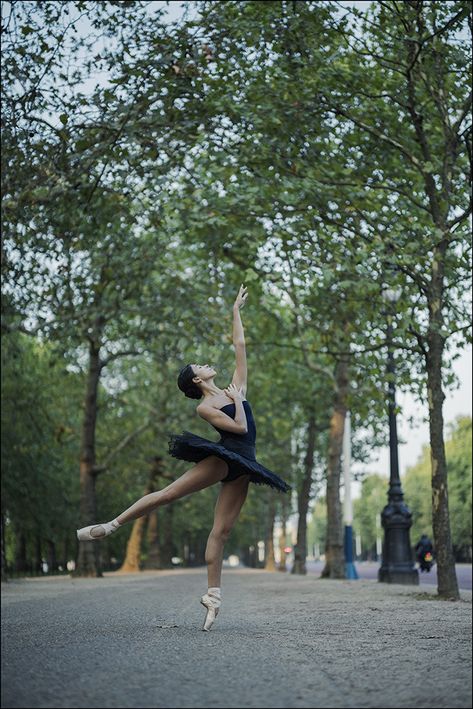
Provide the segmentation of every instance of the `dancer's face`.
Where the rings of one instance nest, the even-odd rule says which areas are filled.
[[[202,381],[207,381],[211,379],[216,376],[217,372],[213,367],[208,364],[203,365],[195,364],[191,364],[192,368],[195,375],[194,380],[197,376],[197,378]]]

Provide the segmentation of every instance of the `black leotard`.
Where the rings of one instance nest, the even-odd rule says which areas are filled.
[[[243,400],[247,423],[247,434],[238,434],[213,426],[221,436],[219,441],[213,442],[188,431],[178,435],[172,434],[169,440],[169,454],[176,458],[194,462],[198,462],[211,455],[216,455],[227,462],[229,469],[227,476],[220,482],[229,482],[242,475],[250,475],[250,481],[256,484],[264,484],[283,492],[287,492],[293,488],[275,473],[264,466],[256,460],[256,426],[251,407],[247,400]],[[229,409],[228,415],[235,419],[235,403],[224,405],[220,410]]]

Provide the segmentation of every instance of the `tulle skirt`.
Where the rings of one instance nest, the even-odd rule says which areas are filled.
[[[264,466],[256,460],[254,447],[245,443],[241,443],[235,439],[228,439],[214,442],[201,437],[188,431],[184,430],[182,434],[172,434],[169,440],[169,454],[176,458],[192,462],[199,462],[210,455],[214,455],[226,461],[229,467],[228,475],[221,481],[225,483],[233,480],[242,475],[250,474],[250,482],[262,485],[267,485],[281,492],[289,492],[292,487],[275,473]]]

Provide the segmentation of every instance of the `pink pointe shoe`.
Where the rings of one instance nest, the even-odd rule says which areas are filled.
[[[220,599],[207,593],[201,597],[200,603],[206,608],[207,608],[207,612],[202,630],[208,632],[211,628],[218,614],[220,607],[221,603]]]
[[[120,526],[116,519],[110,522],[91,525],[80,529],[76,531],[77,537],[79,541],[88,541],[102,539],[117,530]],[[95,536],[91,534],[92,530],[96,530]]]

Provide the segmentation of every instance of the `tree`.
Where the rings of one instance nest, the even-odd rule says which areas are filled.
[[[76,478],[72,472],[77,450],[76,436],[79,425],[78,413],[71,403],[78,394],[80,383],[78,376],[66,369],[64,361],[59,360],[51,346],[21,333],[13,333],[5,337],[2,346],[2,447],[2,518],[5,524],[6,547],[5,551],[8,568],[14,563],[18,572],[34,571],[41,572],[40,563],[48,547],[51,558],[58,557],[51,571],[55,571],[59,563],[63,566],[73,555],[75,545],[73,527],[79,492]]]
[[[344,575],[339,490],[339,471],[344,418],[350,387],[348,360],[352,343],[361,349],[363,355],[381,347],[371,342],[372,332],[379,323],[379,310],[372,296],[381,290],[372,277],[376,272],[355,249],[336,223],[323,224],[320,234],[313,228],[329,211],[334,189],[320,186],[321,163],[326,164],[337,174],[337,142],[331,136],[331,129],[322,112],[313,110],[313,88],[310,78],[314,73],[323,84],[323,64],[342,41],[331,25],[331,4],[318,5],[315,13],[313,4],[227,4],[217,12],[212,2],[204,14],[204,33],[219,50],[217,59],[210,62],[204,88],[208,119],[192,159],[192,168],[182,188],[185,210],[185,226],[189,238],[220,258],[246,269],[247,276],[266,293],[274,318],[276,302],[285,302],[285,316],[277,319],[279,345],[301,351],[306,368],[305,376],[319,377],[321,384],[329,379],[332,398],[324,415],[333,420],[327,480],[330,486],[328,517],[329,526],[327,575]],[[368,398],[366,370],[370,366],[363,361],[354,365],[352,377],[362,370],[358,395],[377,404],[362,415],[371,417],[370,424],[379,431],[381,399],[378,382],[370,382]],[[229,27],[237,27],[238,41],[229,45],[225,40]],[[227,131],[211,130],[212,122],[221,124],[223,115]],[[351,321],[356,321],[351,337],[343,332]],[[202,202],[209,218],[202,224]],[[254,57],[249,71],[248,55]],[[301,31],[310,25],[311,33]]]
[[[339,89],[323,97],[324,104],[333,115],[347,120],[352,129],[342,138],[342,149],[357,151],[357,175],[349,179],[353,188],[360,187],[361,206],[353,203],[353,209],[361,214],[365,229],[357,235],[376,250],[383,269],[394,268],[398,274],[397,282],[411,290],[410,316],[399,334],[409,336],[403,346],[418,351],[426,373],[431,448],[433,528],[438,555],[438,594],[450,598],[459,598],[453,562],[448,505],[448,490],[442,414],[444,395],[447,341],[456,335],[463,343],[469,339],[469,314],[462,296],[463,285],[469,277],[467,219],[471,211],[471,201],[463,188],[468,179],[471,150],[470,93],[471,62],[464,32],[471,31],[471,7],[465,2],[448,3],[411,1],[401,4],[375,3],[366,16],[355,8],[348,11],[357,21],[347,29],[345,16],[339,26],[347,44],[346,54],[328,68]],[[385,194],[378,202],[383,216],[366,209],[361,196],[364,189]],[[403,229],[393,227],[400,216]]]
[[[156,204],[148,193],[140,194],[143,159],[135,153],[141,142],[150,107],[149,92],[155,92],[156,115],[162,116],[153,134],[158,133],[158,144],[173,144],[173,134],[183,155],[182,126],[176,124],[175,102],[186,89],[171,70],[172,52],[181,46],[163,23],[158,27],[165,44],[153,52],[160,71],[152,75],[147,54],[135,63],[124,58],[145,17],[145,6],[138,5],[139,12],[132,13],[127,4],[107,14],[99,7],[86,9],[98,33],[113,33],[121,20],[126,30],[106,56],[115,90],[98,85],[90,97],[68,91],[66,109],[60,89],[67,79],[53,59],[47,65],[53,78],[48,80],[50,101],[37,91],[36,74],[27,72],[35,57],[18,36],[18,24],[13,21],[9,33],[6,91],[6,172],[5,190],[8,224],[5,234],[4,272],[7,297],[4,301],[4,330],[22,329],[55,341],[62,350],[87,355],[80,460],[80,526],[97,522],[96,479],[108,467],[96,459],[96,432],[100,381],[105,368],[119,357],[141,355],[149,345],[157,324],[167,323],[173,308],[181,306],[197,318],[200,312],[186,285],[181,303],[176,297],[176,281],[185,282],[182,263],[169,264],[168,233],[161,227],[163,199]],[[97,545],[80,544],[76,574],[101,575]],[[51,13],[49,4],[38,8],[37,38],[47,47],[47,36],[60,27],[61,13]],[[30,141],[31,109],[43,113],[47,109],[56,116],[58,124],[39,118],[36,141]],[[23,76],[29,111],[18,97],[17,76]],[[61,56],[73,59],[83,42],[77,40],[69,52],[63,45]],[[158,24],[148,24],[147,41],[156,43]],[[153,177],[171,172],[169,166],[153,170]],[[83,120],[83,105],[91,106],[91,116]],[[26,167],[17,175],[13,167],[18,161]],[[30,26],[25,24],[20,34],[30,34]],[[145,155],[145,162],[157,158],[155,153]],[[60,30],[64,37],[73,22]],[[72,87],[85,78],[79,73]],[[181,332],[185,332],[188,322],[181,321]],[[31,14],[30,5],[26,5],[25,15]],[[179,328],[169,328],[174,336]]]
[[[317,321],[308,305],[313,303],[321,314],[321,256],[329,263],[328,280],[346,290],[362,308],[356,342],[358,346],[383,332],[381,291],[383,284],[404,286],[397,316],[397,340],[404,351],[409,369],[403,382],[427,395],[430,411],[434,532],[439,548],[439,595],[458,598],[451,548],[442,416],[443,388],[452,380],[444,354],[448,337],[468,339],[469,315],[460,295],[469,273],[469,245],[465,235],[472,204],[462,187],[468,177],[471,142],[469,78],[471,66],[467,45],[458,34],[467,28],[470,7],[461,1],[450,4],[411,2],[399,6],[376,4],[366,16],[355,8],[340,16],[333,4],[284,4],[254,8],[250,2],[218,13],[211,10],[205,15],[209,37],[221,48],[230,19],[238,24],[238,42],[228,51],[229,61],[218,61],[214,81],[220,113],[225,112],[232,130],[221,136],[212,153],[215,165],[212,175],[223,195],[204,190],[215,227],[238,220],[245,229],[242,213],[253,217],[253,233],[260,242],[260,226],[265,224],[278,267],[289,272],[282,288],[294,301],[294,314],[302,332]],[[337,519],[337,446],[334,438],[333,512],[328,513],[336,567],[341,568],[340,541]],[[232,222],[235,242],[225,252],[241,261],[242,240]],[[244,251],[246,263],[255,258],[255,243]],[[334,322],[342,322],[351,310],[341,307]],[[379,357],[372,375],[384,380]],[[268,257],[258,270],[267,276]],[[255,70],[249,73],[247,56],[251,55]],[[324,34],[323,48],[312,39]],[[218,80],[227,75],[232,78],[224,84]],[[350,24],[350,12],[359,24]],[[235,176],[235,160],[241,169]],[[305,294],[315,291],[312,301]],[[314,247],[316,258],[306,248]]]
[[[132,350],[144,353],[153,341],[151,333],[170,316],[170,302],[182,316],[181,337],[189,345],[188,331],[209,317],[205,333],[219,352],[213,332],[224,312],[227,291],[244,280],[250,281],[264,319],[255,317],[264,354],[288,354],[270,361],[281,387],[286,382],[280,362],[296,362],[301,378],[315,380],[307,397],[298,386],[288,418],[300,429],[308,420],[315,391],[323,431],[330,422],[327,459],[328,525],[326,575],[342,576],[339,470],[345,410],[353,411],[354,433],[368,425],[373,445],[384,443],[384,318],[380,293],[385,282],[404,286],[396,317],[396,343],[404,351],[398,367],[398,385],[427,394],[431,409],[435,535],[440,546],[439,593],[455,597],[451,571],[441,408],[443,388],[452,382],[444,355],[454,335],[464,336],[468,318],[460,298],[469,263],[465,232],[469,204],[462,191],[470,147],[467,91],[452,75],[466,76],[470,66],[463,40],[456,35],[466,25],[466,3],[410,2],[401,5],[375,4],[366,16],[333,3],[203,3],[198,20],[185,21],[171,30],[125,4],[100,6],[96,19],[98,32],[105,26],[111,37],[123,20],[127,31],[101,58],[109,68],[111,82],[93,93],[86,122],[77,117],[83,98],[73,93],[65,111],[55,91],[56,123],[42,126],[33,145],[22,132],[27,114],[10,98],[6,127],[8,164],[26,165],[4,190],[10,212],[5,264],[10,283],[23,278],[7,311],[6,328],[25,327],[25,314],[48,317],[53,309],[61,314],[54,327],[42,330],[69,344],[67,327],[80,312],[83,340],[74,344],[78,353],[93,340],[88,383],[101,381],[94,373],[107,358]],[[11,98],[18,65],[31,66],[32,58],[25,43],[17,43],[24,53],[11,50],[6,94]],[[29,255],[46,252],[69,272],[68,278],[45,273],[44,262],[25,270]],[[113,298],[115,282],[106,275],[110,264],[123,295],[130,282],[136,286],[125,306]],[[92,385],[87,432],[94,431]],[[144,261],[159,248],[159,258],[152,269]],[[298,506],[303,510],[311,486],[306,484]],[[54,187],[54,205],[44,190],[44,181]],[[361,459],[368,449],[360,437],[356,447]],[[88,471],[103,468],[89,454]],[[80,279],[69,278],[81,257]],[[294,459],[290,462],[299,485],[300,467]],[[30,274],[48,284],[35,289]],[[67,233],[66,248],[53,234]],[[178,342],[176,352],[196,351]],[[276,433],[288,437],[285,426],[277,426]],[[135,264],[127,282],[126,263]],[[211,291],[212,307],[202,306]],[[159,309],[151,296],[160,293]],[[72,302],[65,319],[64,303]],[[132,246],[127,233],[138,237]],[[89,434],[88,453],[95,442]]]

